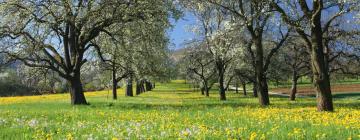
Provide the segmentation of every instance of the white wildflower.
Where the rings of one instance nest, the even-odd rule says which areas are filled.
[[[30,127],[34,127],[38,125],[38,121],[35,119],[33,119],[29,121],[28,124]]]

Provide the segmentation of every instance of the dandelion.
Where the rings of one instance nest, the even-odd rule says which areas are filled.
[[[227,135],[231,135],[231,129],[227,128],[226,127],[225,131]]]
[[[206,131],[207,130],[207,126],[205,125],[200,125],[199,127],[201,131]]]
[[[256,136],[257,136],[256,132],[252,132],[249,139],[251,140],[255,140]]]
[[[71,133],[68,133],[67,136],[67,140],[74,140],[74,139]]]
[[[301,131],[301,129],[299,128],[294,128],[293,131],[294,134],[299,134]]]
[[[46,140],[51,140],[52,138],[52,134],[46,134]]]

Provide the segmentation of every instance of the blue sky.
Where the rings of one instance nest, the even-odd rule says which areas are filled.
[[[182,47],[181,44],[186,40],[188,40],[194,37],[195,35],[195,34],[185,30],[187,26],[196,24],[196,17],[189,13],[183,13],[185,14],[184,17],[183,17],[177,21],[178,22],[172,21],[172,22],[174,26],[169,32],[170,38],[171,43],[175,45],[174,47],[171,47],[171,49],[178,49]]]

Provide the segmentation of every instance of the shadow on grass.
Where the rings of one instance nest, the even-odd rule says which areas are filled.
[[[186,93],[192,93],[197,91],[191,90],[155,90],[152,92],[161,93],[173,93],[177,92]]]
[[[358,98],[360,101],[360,93],[335,93],[334,95],[333,93],[333,98]],[[270,95],[270,97],[279,98],[289,98],[289,96],[278,95],[272,94],[274,95]],[[310,94],[312,95],[301,96],[303,97],[297,97],[300,98],[316,98],[316,95],[314,94]]]
[[[161,111],[172,110],[184,111],[189,110],[209,110],[213,109],[226,108],[228,107],[236,109],[241,109],[242,107],[251,108],[268,108],[260,106],[257,100],[253,100],[243,101],[239,100],[239,98],[233,98],[227,101],[222,101],[216,100],[212,99],[196,100],[184,100],[184,102],[161,102],[151,103],[147,102],[143,103],[130,101],[126,102],[119,101],[115,102],[107,102],[101,101],[92,103],[90,107],[93,108],[101,108],[105,107],[123,110],[139,110],[143,111],[148,110],[157,110]],[[304,100],[292,102],[293,101],[276,100],[276,98],[272,98],[272,103],[269,107],[273,108],[286,109],[293,109],[299,108],[312,107],[316,108],[316,100]],[[351,108],[356,109],[360,109],[359,102],[337,102],[334,107]]]
[[[360,93],[336,93],[338,94],[334,94],[333,97],[334,98],[354,98],[355,97],[356,98],[357,97],[359,101],[360,97]]]

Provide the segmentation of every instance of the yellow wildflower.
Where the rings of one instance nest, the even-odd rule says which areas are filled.
[[[252,132],[250,136],[249,140],[255,140],[256,136],[257,136],[256,132]]]

